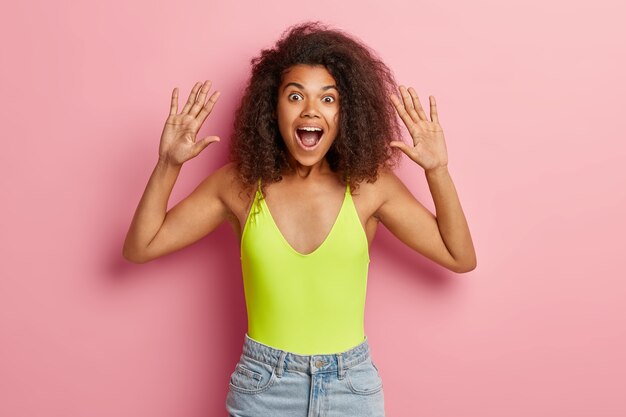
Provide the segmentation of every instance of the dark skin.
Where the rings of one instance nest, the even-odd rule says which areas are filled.
[[[210,144],[220,140],[214,135],[196,141],[196,134],[216,103],[220,92],[215,92],[206,100],[211,84],[207,82],[195,85],[183,110],[178,114],[178,89],[173,90],[170,113],[162,135],[158,162],[134,217],[124,245],[124,257],[135,262],[146,262],[185,247],[211,232],[224,221],[229,221],[239,240],[250,209],[254,191],[238,182],[236,168],[233,164],[227,164],[212,173],[187,197],[166,213],[167,199],[183,163],[197,155]],[[287,71],[282,80],[276,114],[281,134],[289,151],[290,171],[284,173],[282,181],[266,185],[265,198],[273,218],[284,237],[294,250],[307,255],[319,247],[328,235],[341,207],[345,189],[326,161],[325,155],[337,133],[339,108],[341,101],[332,76],[321,66],[296,65]],[[412,145],[397,141],[390,144],[399,148],[424,171],[436,206],[437,217],[423,206],[391,170],[382,170],[374,183],[363,182],[352,199],[370,245],[381,222],[403,243],[435,262],[455,272],[468,272],[476,267],[476,258],[468,226],[447,167],[447,153],[434,97],[430,96],[430,120],[426,115],[413,88],[399,87],[401,97],[389,96],[413,139]],[[295,127],[304,124],[322,126],[325,135],[313,151],[300,147],[295,136]]]

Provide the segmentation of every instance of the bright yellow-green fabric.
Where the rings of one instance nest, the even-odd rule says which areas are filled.
[[[311,254],[300,254],[287,242],[274,221],[259,188],[258,188],[242,234],[241,247],[242,272],[248,319],[248,335],[259,342],[276,348],[303,355],[326,354],[342,352],[364,341],[364,311],[369,261],[368,242],[352,199],[348,184],[340,212],[330,232],[323,243]]]

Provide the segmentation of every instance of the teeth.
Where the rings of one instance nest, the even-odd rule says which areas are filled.
[[[314,131],[322,131],[322,129],[315,127],[300,127],[299,130]]]

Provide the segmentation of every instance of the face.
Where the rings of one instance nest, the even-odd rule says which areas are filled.
[[[284,73],[278,93],[278,100],[276,112],[280,132],[293,161],[295,159],[300,165],[312,166],[323,160],[325,155],[337,136],[339,124],[339,93],[334,79],[324,66],[295,65],[291,67]]]

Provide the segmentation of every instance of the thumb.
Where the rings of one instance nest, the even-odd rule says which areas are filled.
[[[392,147],[395,147],[400,149],[406,154],[408,154],[409,150],[409,148],[407,144],[401,141],[392,141],[388,144]]]
[[[195,147],[196,155],[200,153],[203,150],[210,144],[214,142],[219,142],[220,138],[217,136],[208,136],[196,142]]]

